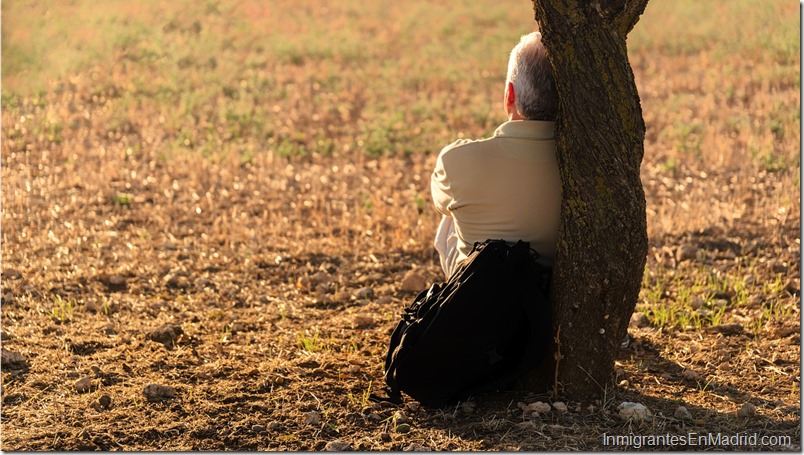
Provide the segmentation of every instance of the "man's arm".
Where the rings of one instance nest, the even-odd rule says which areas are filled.
[[[436,166],[431,176],[431,193],[435,207],[441,214],[448,216],[452,216],[449,207],[454,200],[450,185],[450,181],[447,175],[444,163],[444,149],[437,158]]]

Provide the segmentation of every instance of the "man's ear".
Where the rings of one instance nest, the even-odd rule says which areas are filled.
[[[516,98],[514,86],[511,82],[507,82],[505,90],[504,101],[505,106],[505,110],[510,119],[512,115],[517,112],[515,101]]]
[[[516,96],[514,87],[512,82],[508,81],[506,86],[505,99],[506,107],[515,106],[515,100]]]

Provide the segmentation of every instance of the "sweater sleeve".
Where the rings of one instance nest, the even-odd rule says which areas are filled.
[[[449,179],[447,175],[444,163],[444,152],[447,150],[442,150],[437,159],[436,165],[431,177],[431,193],[435,207],[441,213],[448,216],[452,216],[449,209],[450,204],[455,200],[451,191]]]

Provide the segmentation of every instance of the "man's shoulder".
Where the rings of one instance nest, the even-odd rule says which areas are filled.
[[[470,154],[473,150],[478,152],[488,147],[495,138],[491,137],[492,138],[476,139],[459,139],[446,146],[441,150],[440,155],[443,157],[447,155],[463,155]]]

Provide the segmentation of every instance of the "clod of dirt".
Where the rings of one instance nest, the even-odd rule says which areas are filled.
[[[23,277],[21,273],[17,270],[8,268],[4,268],[2,272],[2,278],[5,279],[14,280],[19,279]]]
[[[465,401],[467,402],[462,402],[458,407],[458,409],[461,413],[465,415],[469,415],[473,413],[474,412],[476,407],[476,403],[473,401]]]
[[[183,334],[183,330],[178,326],[170,324],[163,324],[148,334],[147,334],[146,338],[153,341],[161,343],[170,349],[173,343],[179,336]]]
[[[400,284],[400,289],[403,291],[415,292],[419,292],[425,289],[427,284],[426,278],[419,272],[415,270],[409,270],[405,275],[402,280]]]
[[[756,415],[756,409],[754,405],[750,403],[745,403],[737,412],[737,416],[743,418],[752,417]]]
[[[398,424],[409,423],[410,421],[409,417],[408,417],[404,411],[398,411],[394,413],[393,418],[397,423]]]
[[[699,374],[692,370],[685,370],[681,373],[681,377],[686,380],[693,381],[698,381],[701,379]]]
[[[155,384],[147,384],[143,389],[143,393],[147,400],[151,402],[157,402],[162,401],[176,397],[176,390],[174,387],[170,386]]]
[[[187,289],[190,287],[190,283],[187,277],[182,275],[174,274],[168,274],[162,279],[167,287],[177,289]]]
[[[420,405],[418,403],[414,402],[410,402],[405,405],[405,410],[409,412],[415,412],[419,409]]]
[[[629,327],[634,328],[641,328],[648,327],[652,324],[649,319],[645,313],[641,312],[634,312],[630,318]]]
[[[112,400],[110,396],[105,394],[99,397],[99,405],[105,409],[109,409],[111,405]]]
[[[547,403],[539,401],[525,405],[520,406],[523,411],[527,414],[534,413],[545,413],[549,412],[553,408]]]
[[[321,418],[320,414],[316,411],[311,411],[305,413],[303,417],[303,421],[305,425],[317,426],[321,423]]]
[[[641,421],[649,418],[651,414],[647,407],[640,403],[628,402],[623,402],[617,407],[619,417],[624,420]]]
[[[115,291],[124,290],[127,284],[126,279],[124,276],[117,274],[103,274],[98,277],[99,281],[107,287],[111,291]]]
[[[738,324],[719,324],[721,325],[716,325],[705,328],[706,331],[711,332],[716,332],[725,335],[737,335],[742,333],[743,329],[742,325]]]
[[[568,410],[567,406],[565,403],[561,402],[554,402],[553,405],[553,409],[554,409],[559,412],[567,412]]]
[[[526,420],[528,421],[521,422],[516,424],[515,427],[518,429],[522,430],[526,430],[535,429],[536,427],[535,423],[531,420]]]
[[[332,277],[327,272],[320,271],[315,274],[309,277],[309,282],[312,287],[316,287],[316,286],[321,284],[328,283],[332,281]]]
[[[336,440],[334,441],[330,441],[324,446],[324,451],[330,451],[341,452],[349,450],[352,444],[346,441],[340,441]]]
[[[358,300],[369,300],[374,298],[374,292],[373,288],[369,287],[364,287],[358,290],[357,290],[355,294],[355,298]]]
[[[19,353],[2,349],[0,352],[0,367],[4,368],[13,369],[21,369],[27,367],[27,361],[26,357]]]
[[[355,328],[369,328],[375,325],[376,323],[373,317],[369,316],[362,315],[354,316],[352,321]]]
[[[90,391],[93,387],[92,378],[88,376],[87,377],[83,377],[79,379],[74,383],[74,387],[77,393],[85,393]]]
[[[0,340],[7,340],[10,338],[7,332],[3,331],[0,331]]]
[[[272,421],[267,425],[266,430],[272,432],[277,431],[280,427],[280,426],[279,422],[276,421]]]
[[[690,412],[688,411],[686,407],[682,406],[678,406],[674,413],[674,417],[679,420],[686,421],[690,421],[692,420],[692,416]]]
[[[692,260],[696,258],[698,253],[699,249],[696,245],[687,243],[688,244],[683,244],[677,249],[676,254],[676,258],[679,262],[688,260]]]

